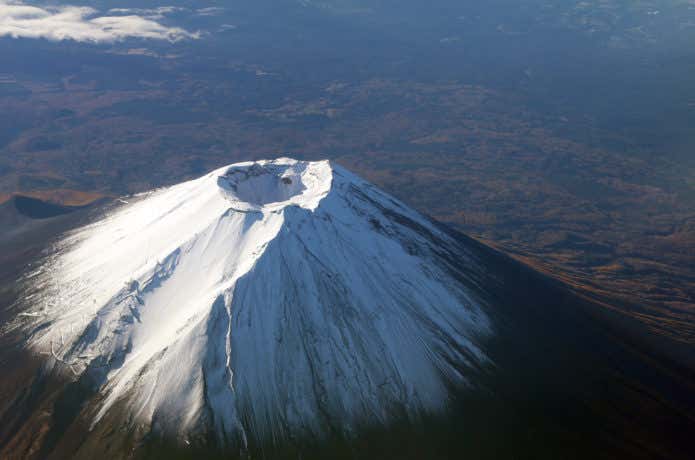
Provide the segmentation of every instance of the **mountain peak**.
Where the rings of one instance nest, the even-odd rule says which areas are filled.
[[[333,166],[327,161],[306,162],[287,158],[281,158],[274,160],[267,160],[239,163],[222,168],[212,173],[216,177],[217,183],[224,192],[226,196],[236,209],[254,211],[264,211],[281,209],[287,206],[294,205],[309,209],[314,209],[322,198],[330,191],[333,175]]]

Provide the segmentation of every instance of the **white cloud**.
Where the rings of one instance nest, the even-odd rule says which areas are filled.
[[[220,7],[208,7],[204,8],[198,9],[196,11],[197,15],[202,16],[214,16],[220,14],[224,11],[224,8]]]
[[[0,37],[7,36],[18,38],[42,38],[55,41],[68,40],[97,43],[114,42],[130,38],[152,39],[174,41],[199,37],[199,33],[193,33],[177,27],[168,27],[154,20],[171,11],[165,7],[158,11],[159,16],[140,14],[127,10],[113,10],[106,15],[100,15],[98,11],[90,7],[64,6],[31,6],[21,2],[0,0]]]
[[[150,8],[113,8],[108,10],[108,14],[123,15],[135,15],[144,17],[150,19],[161,19],[166,15],[186,10],[185,8],[172,6],[160,6],[162,7]]]

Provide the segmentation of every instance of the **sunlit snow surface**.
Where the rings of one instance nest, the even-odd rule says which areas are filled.
[[[466,384],[465,368],[487,363],[478,341],[491,333],[489,321],[469,285],[442,262],[441,246],[453,241],[429,221],[371,185],[332,163],[282,159],[226,166],[200,178],[129,200],[98,222],[75,231],[57,246],[56,254],[35,278],[34,309],[23,314],[32,321],[30,347],[53,358],[69,374],[93,373],[101,383],[102,398],[94,424],[118,403],[128,408],[132,421],[182,435],[212,427],[223,441],[244,443],[249,435],[266,440],[289,435],[321,435],[329,426],[349,433],[359,423],[387,423],[394,414],[416,417],[418,413],[444,411],[448,402],[447,383]],[[456,254],[458,264],[475,263],[464,254]]]

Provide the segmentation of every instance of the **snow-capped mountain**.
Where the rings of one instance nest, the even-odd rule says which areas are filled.
[[[348,434],[362,424],[387,424],[394,419],[446,411],[451,387],[477,385],[474,377],[479,370],[494,365],[483,350],[482,342],[494,333],[483,299],[476,294],[483,268],[466,248],[428,219],[344,169],[328,161],[306,162],[284,159],[240,163],[218,169],[198,179],[127,199],[93,224],[73,231],[58,245],[50,262],[31,276],[33,309],[22,314],[29,323],[31,348],[54,359],[57,366],[77,379],[89,375],[98,385],[98,402],[91,421],[94,425],[117,406],[125,409],[132,424],[160,430],[183,439],[210,430],[224,443],[243,446],[249,438],[269,440],[292,436],[320,436],[330,429]]]
[[[638,338],[637,324],[609,312],[610,304],[590,300],[595,293],[577,291],[507,256],[427,218],[333,163],[280,160],[229,165],[198,179],[175,186],[49,218],[27,221],[27,229],[0,240],[0,262],[9,260],[18,273],[0,263],[0,302],[17,321],[0,324],[0,457],[4,459],[183,458],[399,458],[594,458],[599,451],[609,458],[692,458],[693,376],[662,356],[692,356],[692,348]]]

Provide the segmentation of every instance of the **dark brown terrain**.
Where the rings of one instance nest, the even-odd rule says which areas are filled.
[[[695,342],[695,173],[685,165],[657,154],[627,137],[594,128],[590,122],[572,115],[552,117],[529,108],[523,97],[457,81],[433,83],[387,79],[324,82],[311,88],[294,88],[280,76],[230,63],[234,78],[211,85],[183,72],[172,89],[163,81],[141,81],[126,90],[102,89],[97,81],[79,81],[75,76],[51,83],[14,79],[15,92],[0,92],[0,107],[22,126],[0,149],[0,192],[7,198],[17,192],[64,204],[81,205],[99,197],[135,193],[198,175],[221,165],[244,160],[290,155],[302,158],[332,158],[428,214],[568,282],[601,296],[620,297],[631,306],[621,307],[654,329],[686,343]],[[170,60],[142,57],[165,67]],[[280,95],[273,95],[275,86],[288,89]]]

